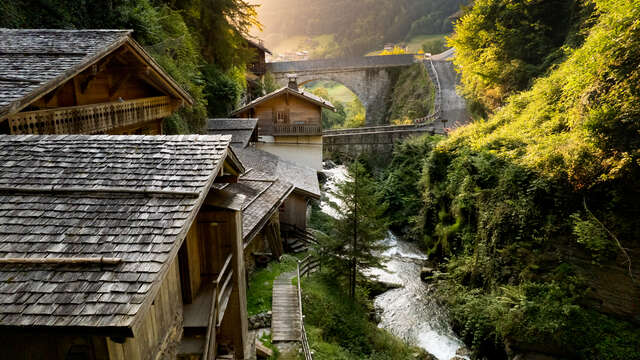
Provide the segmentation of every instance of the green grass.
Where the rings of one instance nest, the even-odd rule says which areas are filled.
[[[414,36],[406,42],[410,52],[417,52],[422,49],[422,45],[423,43],[438,39],[443,39],[450,34],[433,34],[429,35],[422,35]]]
[[[299,257],[284,255],[281,262],[271,262],[268,266],[253,273],[250,277],[249,282],[249,286],[247,294],[247,305],[249,317],[264,312],[271,311],[272,305],[272,291],[274,279],[284,272],[294,271],[296,268],[296,263]]]
[[[411,38],[405,42],[394,44],[402,47],[407,46],[409,53],[416,53],[422,49],[422,44],[431,41],[439,39],[443,39],[451,34],[431,34],[429,35],[418,35]],[[364,56],[374,56],[379,55],[382,49],[379,50],[371,51]]]
[[[329,94],[329,96],[335,99],[344,104],[348,103],[352,101],[357,97],[350,89],[343,85],[329,80],[320,80],[306,83],[304,87],[310,91],[312,91],[318,88],[325,88]]]

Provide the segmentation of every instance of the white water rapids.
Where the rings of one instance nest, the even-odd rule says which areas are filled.
[[[420,280],[420,271],[423,263],[427,258],[416,245],[397,238],[390,232],[384,243],[390,248],[381,255],[388,258],[386,271],[379,269],[369,272],[383,282],[403,285],[399,288],[390,290],[378,296],[374,301],[375,307],[381,309],[381,319],[380,326],[406,342],[424,349],[435,356],[439,360],[448,360],[455,358],[457,350],[464,345],[455,335],[449,326],[446,314],[440,306],[431,298],[429,286]],[[327,200],[337,203],[337,199],[328,192],[336,190],[336,184],[347,179],[346,167],[340,166],[323,171],[328,178],[325,185],[321,210],[336,218],[338,214],[328,205]],[[466,357],[459,357],[455,359],[466,359]]]

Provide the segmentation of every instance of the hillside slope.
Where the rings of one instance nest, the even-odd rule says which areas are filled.
[[[536,1],[517,3],[504,0],[478,0],[457,26],[456,30],[477,32],[477,37],[455,35],[453,40],[462,57],[456,60],[462,71],[463,87],[468,98],[484,105],[494,115],[459,130],[436,145],[433,139],[398,149],[394,161],[409,166],[424,166],[419,184],[403,179],[393,168],[387,178],[385,190],[400,209],[419,209],[418,214],[395,219],[394,225],[429,248],[443,275],[437,276],[443,300],[449,305],[455,326],[476,355],[498,360],[541,353],[554,359],[640,359],[640,182],[640,52],[640,1],[597,0],[583,3],[567,25],[559,23],[550,9],[575,9],[574,1]],[[526,60],[519,49],[509,48],[521,33],[527,33],[528,51],[547,60]],[[500,12],[500,19],[521,19],[512,25],[486,21],[487,9]],[[556,26],[568,30],[551,46],[543,41]],[[501,76],[499,64],[506,64],[507,77],[482,77],[492,72]],[[415,146],[426,148],[426,156],[414,161]],[[421,192],[423,198],[407,197],[407,186]],[[477,65],[466,62],[468,54],[476,56]],[[534,12],[528,5],[549,11]]]

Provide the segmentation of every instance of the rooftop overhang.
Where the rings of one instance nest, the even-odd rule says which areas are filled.
[[[18,113],[34,102],[54,92],[60,87],[77,76],[83,74],[91,76],[107,67],[112,58],[129,54],[139,61],[137,65],[119,70],[123,72],[130,72],[146,81],[151,85],[172,98],[172,103],[176,106],[193,105],[194,101],[190,94],[185,90],[173,79],[162,68],[129,34],[83,60],[81,64],[74,66],[42,84],[21,98],[0,109],[0,122],[9,116]]]

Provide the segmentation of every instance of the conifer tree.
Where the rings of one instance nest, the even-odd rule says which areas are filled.
[[[337,185],[337,189],[333,194],[338,201],[329,203],[339,216],[332,219],[332,229],[329,233],[320,236],[317,251],[323,264],[327,264],[337,276],[348,279],[350,297],[354,298],[357,279],[362,276],[363,271],[374,268],[383,268],[384,264],[379,254],[388,248],[382,242],[388,232],[388,220],[384,215],[387,208],[387,203],[383,201],[382,194],[378,192],[374,180],[364,167],[359,161],[355,161],[349,168],[349,178],[344,182]]]

